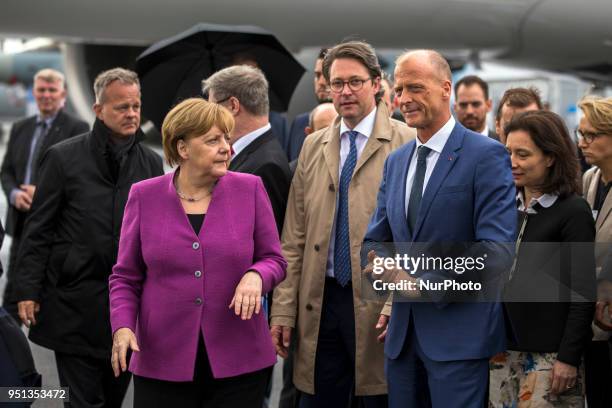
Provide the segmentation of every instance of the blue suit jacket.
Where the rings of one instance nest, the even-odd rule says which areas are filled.
[[[487,245],[494,255],[488,258],[486,273],[495,273],[511,267],[512,252],[507,243],[514,242],[516,226],[515,188],[512,180],[509,156],[501,144],[468,130],[457,123],[441,153],[424,192],[414,231],[410,231],[405,212],[405,199],[407,172],[416,144],[412,141],[393,152],[386,161],[378,197],[377,208],[372,218],[364,240],[364,250],[383,242],[415,242],[430,243],[455,242],[478,242],[480,253]],[[385,346],[385,353],[390,358],[397,358],[403,347],[411,316],[419,343],[428,357],[437,361],[448,361],[487,358],[505,349],[505,334],[502,308],[499,303],[471,302],[446,303],[440,299],[436,302],[406,302],[394,301]],[[430,273],[421,274],[420,279],[433,281],[440,280],[443,274]]]
[[[286,150],[288,155],[289,161],[292,161],[298,158],[300,152],[306,136],[304,129],[308,125],[310,112],[305,112],[296,116],[292,123],[288,134]]]

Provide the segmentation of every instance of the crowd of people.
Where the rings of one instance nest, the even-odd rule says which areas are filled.
[[[61,385],[70,388],[70,407],[120,407],[132,376],[135,407],[265,407],[277,356],[284,358],[280,408],[357,407],[585,407],[609,407],[612,403],[612,194],[612,98],[585,97],[577,104],[583,116],[573,138],[560,116],[545,109],[536,88],[510,88],[503,94],[494,114],[494,128],[487,125],[487,114],[494,109],[485,80],[470,74],[453,84],[449,62],[436,50],[407,51],[397,58],[392,80],[383,73],[372,45],[351,40],[320,51],[314,66],[314,91],[319,105],[296,117],[289,131],[279,136],[270,120],[268,80],[255,64],[229,66],[202,80],[202,98],[189,98],[170,108],[161,128],[164,159],[174,170],[164,175],[161,157],[142,143],[140,85],[137,74],[121,67],[99,73],[94,85],[96,119],[92,128],[63,110],[66,85],[62,73],[46,68],[34,76],[34,94],[40,114],[13,124],[0,176],[9,207],[6,228],[12,240],[3,307],[16,323],[29,327],[29,340],[54,351]],[[377,258],[421,252],[465,256],[484,250],[490,255],[485,271],[407,270],[387,264],[376,277],[371,269]],[[485,295],[432,290],[434,284],[449,281],[501,286]],[[376,298],[368,295],[373,279],[414,287]],[[462,251],[444,243],[464,243]]]

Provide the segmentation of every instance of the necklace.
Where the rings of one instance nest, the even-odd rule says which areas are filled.
[[[178,195],[180,199],[190,202],[195,202],[200,201],[205,198],[206,198],[211,195],[212,192],[210,191],[206,194],[202,196],[197,198],[195,197],[188,197],[183,193],[177,189],[177,195]]]

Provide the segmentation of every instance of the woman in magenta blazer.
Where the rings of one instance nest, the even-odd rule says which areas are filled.
[[[126,368],[127,349],[133,350],[129,367],[134,376],[135,406],[228,407],[261,407],[270,369],[276,359],[265,315],[261,310],[261,297],[284,279],[286,264],[282,254],[270,202],[259,177],[227,171],[230,155],[229,134],[234,124],[232,115],[220,106],[196,98],[186,100],[171,110],[165,119],[162,130],[164,153],[170,165],[179,165],[175,172],[135,184],[131,189],[124,216],[117,263],[110,278],[110,302],[113,339],[112,365],[116,375]]]

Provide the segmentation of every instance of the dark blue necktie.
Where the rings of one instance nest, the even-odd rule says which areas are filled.
[[[341,172],[339,184],[339,189],[338,208],[336,220],[334,259],[334,274],[336,279],[341,286],[346,286],[351,280],[352,275],[351,266],[350,240],[349,233],[348,196],[349,186],[357,160],[356,138],[359,132],[349,131],[350,146],[349,153],[346,159]]]
[[[408,222],[412,233],[414,234],[414,230],[422,197],[425,175],[427,166],[426,159],[431,149],[423,145],[418,148],[417,155],[417,162],[415,174],[413,181],[409,199],[408,212]]]

